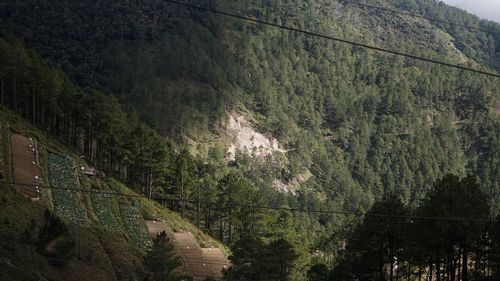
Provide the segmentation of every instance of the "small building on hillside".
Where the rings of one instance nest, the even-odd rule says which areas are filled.
[[[97,170],[95,168],[89,167],[81,167],[81,169],[82,173],[88,176],[93,178],[93,179],[97,178],[99,174]]]

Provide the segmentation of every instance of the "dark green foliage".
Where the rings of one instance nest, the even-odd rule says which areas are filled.
[[[44,128],[49,127],[68,143],[77,144],[78,132],[86,132],[83,150],[92,163],[126,181],[148,196],[163,194],[164,175],[171,165],[166,159],[171,153],[156,137],[141,139],[140,134],[150,134],[136,119],[144,120],[160,132],[177,140],[185,134],[191,136],[217,131],[217,124],[227,108],[243,107],[254,113],[264,131],[271,133],[286,145],[288,162],[275,171],[261,167],[245,172],[245,176],[269,186],[276,175],[287,181],[306,171],[311,171],[314,176],[309,186],[332,198],[337,198],[344,210],[368,209],[375,199],[380,199],[386,191],[397,193],[414,207],[424,196],[433,181],[447,173],[475,172],[480,176],[483,190],[488,191],[492,206],[497,205],[498,158],[496,154],[498,123],[490,111],[495,102],[498,83],[478,75],[374,53],[329,41],[231,20],[154,0],[147,3],[81,1],[78,5],[68,0],[49,4],[31,0],[6,5],[1,16],[7,27],[52,62],[60,66],[86,89],[95,88],[115,95],[136,114],[126,117],[115,99],[93,91],[84,95],[60,73],[29,62],[40,60],[22,51],[16,59],[15,76],[6,76],[6,103]],[[211,5],[226,10],[329,34],[340,34],[345,37],[441,59],[468,60],[455,52],[452,44],[474,59],[493,65],[497,64],[498,37],[429,23],[402,16],[368,12],[356,6],[316,1],[307,4],[282,1],[254,1],[246,4],[232,1],[210,1]],[[499,27],[433,1],[397,1],[393,4],[398,8],[495,30]],[[31,99],[33,85],[35,89],[35,104],[51,104],[43,119],[39,108],[32,115]],[[41,87],[41,81],[54,81],[56,92],[48,98],[38,98],[48,87]],[[41,69],[55,76],[32,75],[32,69]],[[24,99],[13,100],[12,86]],[[187,199],[189,193],[170,191]],[[478,142],[488,131],[490,135],[484,142]],[[40,13],[47,16],[40,18],[31,15]],[[454,38],[449,38],[442,30],[448,31]],[[10,73],[7,66],[2,75]]]
[[[148,197],[174,197],[171,207],[201,225],[211,234],[232,245],[255,235],[268,241],[284,235],[295,246],[301,246],[296,268],[304,278],[308,261],[301,259],[314,249],[339,257],[353,223],[340,216],[268,211],[256,213],[256,205],[337,211],[363,212],[379,201],[371,210],[406,212],[414,208],[429,215],[441,214],[439,196],[426,197],[434,182],[448,173],[463,175],[467,172],[476,173],[493,215],[497,214],[500,203],[499,122],[492,109],[498,101],[499,82],[483,76],[351,47],[343,44],[220,17],[171,5],[162,0],[140,1],[55,1],[26,0],[1,2],[0,23],[51,63],[50,67],[36,54],[23,48],[21,43],[8,37],[0,42],[0,76],[3,87],[2,103],[82,153],[89,163],[127,183]],[[209,5],[218,9],[437,59],[484,69],[489,66],[500,70],[499,36],[387,13],[373,11],[335,1],[193,1],[198,5]],[[395,256],[414,265],[428,266],[452,259],[442,255],[455,254],[442,246],[448,242],[455,247],[483,247],[469,241],[489,239],[477,235],[477,226],[470,224],[437,224],[385,219],[366,219],[352,239],[348,261],[357,262],[368,271],[363,278],[386,278],[387,268]],[[257,120],[259,129],[278,138],[288,152],[285,158],[273,157],[260,161],[239,154],[233,169],[226,168],[223,161],[224,149],[212,152],[210,162],[192,156],[182,146],[179,152],[159,135],[166,136],[174,143],[220,133],[220,122],[227,110],[246,110]],[[373,3],[496,31],[500,30],[498,24],[487,22],[432,0],[377,1]],[[275,179],[288,182],[310,172],[311,176],[295,196],[279,194],[270,189]],[[436,255],[419,258],[417,254],[400,250],[401,236],[418,224],[422,224],[408,249],[436,249]],[[451,205],[443,204],[448,215],[462,214]],[[421,229],[431,229],[440,239],[428,239]],[[452,237],[442,233],[469,230],[467,235]],[[341,263],[350,275],[355,273],[349,264]],[[479,212],[483,211],[483,199],[473,197],[479,204]],[[209,202],[205,204],[188,202],[197,199]],[[388,200],[384,194],[398,195]],[[240,209],[237,204],[251,205]]]
[[[312,265],[307,274],[307,280],[310,281],[327,281],[329,276],[329,271],[326,265],[322,264],[316,264]]]
[[[162,232],[157,234],[156,238],[154,239],[152,248],[148,251],[146,256],[144,260],[144,264],[152,274],[155,278],[152,280],[163,281],[167,281],[178,280],[177,275],[173,272],[177,267],[181,265],[180,259],[175,255],[174,246],[169,240],[168,235],[164,232]]]
[[[292,269],[298,256],[292,245],[285,239],[281,238],[273,241],[266,245],[258,238],[246,238],[238,241],[233,249],[233,254],[230,258],[232,265],[228,270],[225,276],[226,280],[252,280],[259,281],[270,280],[283,281],[290,280]]]
[[[396,261],[402,259],[406,253],[402,251],[406,245],[407,239],[409,234],[408,223],[406,219],[399,217],[410,215],[409,210],[402,204],[400,200],[393,196],[389,196],[382,201],[376,202],[367,214],[362,225],[360,225],[350,240],[347,250],[350,254],[341,264],[337,269],[335,275],[344,280],[348,280],[353,277],[362,280],[385,280],[385,273],[394,274],[394,266]],[[387,265],[392,265],[387,271]]]
[[[481,191],[475,177],[469,176],[461,179],[453,175],[447,175],[436,182],[419,207],[411,211],[393,196],[376,203],[349,240],[345,256],[335,269],[332,274],[340,280],[400,280],[397,276],[429,276],[429,272],[444,278],[464,280],[472,273],[480,277],[489,277],[481,268],[493,269],[490,263],[497,264],[497,255],[488,253],[497,253],[497,227],[495,223],[488,231],[486,227],[489,216],[488,206],[484,195]],[[474,261],[473,270],[461,265]]]
[[[244,239],[254,233],[256,224],[259,217],[256,213],[258,211],[251,206],[259,206],[260,198],[256,191],[251,185],[249,181],[234,172],[230,172],[220,180],[217,186],[217,204],[218,217],[220,218],[219,239],[227,244],[231,244],[236,233],[238,233],[240,239]]]
[[[79,190],[79,184],[76,177],[76,172],[74,164],[66,154],[64,157],[58,155],[50,154],[48,158],[49,168],[49,182],[51,186],[55,188],[52,192],[54,203],[55,213],[62,218],[67,220],[75,224],[84,225],[88,225],[88,220],[86,211],[83,205],[82,194],[78,192],[69,192],[64,189],[75,190]]]
[[[217,131],[219,121],[227,108],[245,107],[256,115],[262,129],[280,139],[289,148],[288,161],[280,174],[286,181],[309,169],[315,177],[312,187],[319,189],[331,198],[340,198],[345,209],[369,208],[374,199],[381,199],[385,191],[397,193],[414,207],[422,199],[432,182],[447,173],[474,172],[480,176],[483,190],[496,193],[488,195],[492,205],[497,205],[498,158],[496,154],[498,123],[490,112],[498,93],[498,82],[482,76],[380,54],[325,40],[228,19],[156,0],[140,3],[132,1],[111,2],[75,1],[67,0],[49,4],[35,0],[5,4],[1,19],[7,28],[53,63],[62,67],[72,79],[87,89],[95,88],[114,95],[162,134],[177,139]],[[332,34],[367,43],[452,62],[472,63],[469,58],[499,70],[499,36],[378,11],[374,12],[353,5],[315,0],[305,3],[298,1],[208,1],[212,7],[327,34]],[[93,125],[96,137],[102,129],[105,133],[100,143],[88,142],[85,149],[92,161],[130,181],[139,189],[157,190],[164,168],[151,162],[151,170],[140,161],[140,148],[123,150],[134,127],[123,129],[124,123],[137,124],[135,119],[125,121],[115,101],[106,96],[96,95],[96,114],[82,118],[75,114],[56,115],[51,119],[68,119]],[[394,8],[495,31],[500,26],[431,0],[419,1],[391,1]],[[89,100],[80,105],[81,93],[74,93],[61,108],[79,111]],[[269,186],[277,173],[268,169],[255,169],[254,178],[263,179]],[[27,75],[15,83],[28,99],[32,77]],[[32,110],[26,105],[19,109],[29,118]],[[3,81],[11,86],[14,80],[10,77]],[[388,5],[385,1],[378,0],[373,4]],[[49,80],[35,75],[35,81]],[[140,139],[135,135],[130,141],[137,143]],[[59,86],[71,89],[66,81]],[[30,72],[28,67],[15,73]],[[477,142],[487,134],[487,141]]]
[[[65,224],[61,219],[54,215],[48,210],[45,211],[45,224],[40,230],[37,245],[37,250],[46,257],[52,258],[54,263],[60,265],[64,265],[70,261],[74,254],[75,248],[75,241],[71,236]]]

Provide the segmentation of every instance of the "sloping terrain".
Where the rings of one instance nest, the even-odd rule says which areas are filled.
[[[65,218],[74,237],[78,232],[92,251],[79,253],[70,266],[84,260],[90,268],[93,256],[109,258],[111,266],[99,258],[100,263],[119,280],[135,279],[132,272],[140,272],[141,258],[150,241],[145,220],[166,220],[172,235],[180,235],[191,249],[180,248],[181,255],[194,255],[198,261],[206,257],[203,248],[222,247],[175,214],[145,199],[99,196],[100,190],[138,195],[109,176],[91,180],[74,168],[87,165],[81,155],[97,168],[123,181],[148,198],[165,195],[183,201],[201,199],[215,204],[170,204],[208,233],[231,245],[245,235],[259,236],[266,242],[284,236],[301,255],[292,275],[304,277],[313,258],[310,254],[318,250],[338,259],[358,217],[315,213],[269,212],[263,216],[248,214],[246,208],[228,208],[234,201],[241,205],[258,204],[286,209],[321,210],[343,213],[365,213],[373,204],[391,194],[414,209],[423,202],[436,180],[449,173],[463,176],[476,173],[494,216],[500,212],[500,137],[500,120],[494,109],[498,102],[500,82],[484,75],[358,47],[331,40],[234,19],[160,0],[82,1],[0,0],[0,75],[3,87],[2,103],[79,153],[49,139],[13,116],[1,134],[4,143],[13,131],[40,141],[41,164],[39,170],[45,185],[60,187],[60,191],[42,189],[41,204]],[[403,14],[370,9],[340,0],[259,0],[255,1],[193,0],[188,3],[301,29],[490,72],[500,69],[500,27],[434,0],[372,0],[373,5],[449,20],[487,31],[471,30]],[[265,157],[239,157],[226,161],[227,152],[239,149]],[[12,181],[10,150],[2,158],[4,176]],[[207,269],[197,261],[184,270],[206,277]],[[286,150],[285,160],[267,156],[277,150]],[[186,139],[193,142],[193,150],[184,149]],[[4,262],[8,268],[24,261]],[[226,137],[227,124],[236,129]],[[24,229],[36,229],[20,219]],[[45,268],[35,267],[36,272],[46,272]],[[26,249],[33,251],[33,242]],[[41,225],[43,218],[33,224]]]
[[[39,179],[40,175],[38,168],[39,163],[37,157],[38,154],[37,149],[36,140],[30,139],[18,134],[13,134],[11,137],[10,143],[12,151],[12,167],[14,182],[16,183],[15,188],[28,198],[35,200],[39,200],[40,195],[39,184],[40,186]]]
[[[176,250],[182,258],[184,262],[184,270],[197,279],[204,279],[212,275],[212,273],[208,265],[203,256],[198,244],[193,236],[190,232],[184,232],[182,233],[174,233],[173,240],[176,246]]]
[[[152,202],[141,198],[124,186],[110,178],[90,179],[75,168],[86,163],[72,152],[25,123],[15,115],[0,108],[0,118],[2,126],[1,151],[0,155],[2,172],[6,173],[0,184],[1,206],[0,219],[2,223],[0,227],[0,280],[29,280],[43,278],[50,280],[124,280],[138,277],[143,256],[151,244],[148,231],[146,218],[153,219],[162,218],[178,231],[191,231],[197,235],[191,237],[202,256],[197,242],[202,240],[204,245],[221,246],[175,214]],[[38,233],[44,221],[43,213],[46,208],[51,209],[65,221],[75,242],[75,256],[67,261],[64,267],[52,265],[57,259],[45,257],[35,249]],[[11,177],[8,167],[3,166],[11,161],[5,155],[11,155],[11,146],[15,166],[13,179],[26,184],[33,176],[48,173],[48,179],[40,178],[40,188],[43,192],[38,193],[35,188],[21,189],[5,180]],[[32,169],[36,160],[30,145],[30,138],[38,140],[38,148],[41,152],[40,171]],[[111,196],[109,192],[134,195],[130,198]],[[38,194],[47,195],[36,202],[31,201],[32,196]],[[192,268],[181,273],[199,273],[196,268]],[[212,276],[210,269],[203,276]],[[18,153],[16,146],[22,147]],[[42,184],[46,180],[50,185]],[[12,130],[18,132],[13,135]],[[9,144],[12,139],[14,145]],[[54,187],[48,189],[44,186]]]
[[[281,148],[277,139],[267,137],[256,131],[254,127],[243,115],[234,112],[229,115],[229,119],[227,127],[228,133],[228,137],[231,141],[228,150],[226,159],[229,161],[235,161],[236,152],[239,151],[246,153],[255,157],[263,158],[276,153],[285,153],[286,151]]]
[[[175,244],[176,252],[182,260],[183,264],[177,268],[176,272],[185,275],[192,275],[195,279],[204,280],[208,277],[211,277],[219,279],[223,277],[223,271],[229,267],[229,263],[226,256],[221,249],[217,247],[205,248],[201,248],[200,244],[194,237],[191,232],[172,232],[166,221],[160,220],[156,221],[146,221],[150,238],[154,238],[159,233],[164,231],[168,234],[170,238]]]
[[[208,265],[211,269],[214,278],[222,278],[223,276],[223,271],[228,269],[230,265],[230,264],[227,259],[227,258],[222,251],[218,248],[202,248],[202,254]]]

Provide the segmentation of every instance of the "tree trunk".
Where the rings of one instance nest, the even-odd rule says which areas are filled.
[[[456,277],[456,267],[457,263],[455,257],[455,256],[452,257],[451,266],[450,277],[451,281],[455,281]]]
[[[465,244],[463,248],[462,261],[462,281],[467,281],[468,279],[468,260],[467,262],[468,255],[468,250],[466,245]]]
[[[391,250],[390,252],[390,256],[391,254],[390,261],[390,279],[388,280],[393,281],[394,269],[394,260],[393,255]]]
[[[184,219],[185,213],[184,196],[184,172],[182,169],[181,174],[181,217],[183,217]]]
[[[227,244],[230,245],[232,237],[232,232],[233,222],[231,217],[229,224],[228,233],[228,240]]]
[[[436,281],[441,281],[441,262],[438,260],[436,263]]]
[[[32,77],[32,104],[31,102],[32,108],[32,120],[33,124],[36,124],[36,116],[35,99],[35,86],[34,77]]]
[[[219,239],[223,244],[224,242],[224,236],[223,223],[223,219],[221,216],[220,221],[219,235]]]
[[[201,209],[200,202],[201,198],[200,193],[200,188],[201,188],[199,184],[198,185],[198,192],[197,196],[198,194],[197,210],[197,227],[200,228],[200,223]]]

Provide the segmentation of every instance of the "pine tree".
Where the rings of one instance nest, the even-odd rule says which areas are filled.
[[[163,231],[157,235],[155,239],[152,247],[146,256],[144,260],[144,264],[149,270],[154,277],[154,280],[159,281],[167,281],[176,280],[176,275],[174,272],[175,269],[182,264],[179,257],[175,256],[174,246],[169,240],[167,234]]]

